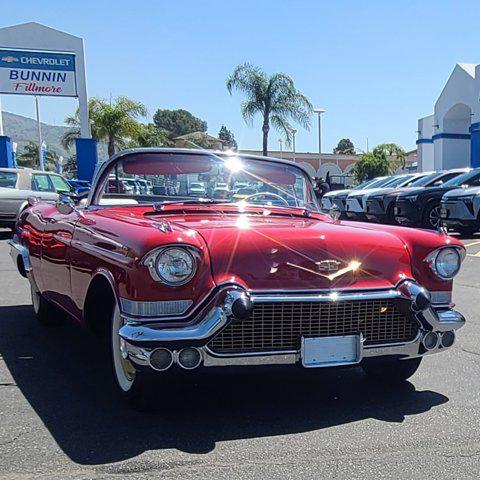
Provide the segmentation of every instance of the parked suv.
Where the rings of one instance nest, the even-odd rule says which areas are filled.
[[[404,174],[402,175],[398,175],[387,177],[385,181],[379,184],[370,186],[366,189],[351,193],[347,196],[346,203],[346,214],[348,218],[358,220],[366,220],[365,211],[365,198],[370,194],[375,193],[385,188],[397,188],[408,184],[413,178],[413,174]]]
[[[476,174],[472,175],[468,179],[466,173],[458,178],[459,183],[462,182],[460,187],[445,193],[441,200],[440,207],[440,214],[443,224],[459,232],[464,235],[469,235],[480,229],[480,169],[476,169],[471,172]]]
[[[411,181],[398,188],[386,187],[378,190],[366,196],[364,200],[364,209],[366,217],[369,221],[392,224],[395,224],[394,211],[395,201],[398,194],[421,185],[424,178],[432,172],[424,172],[422,173],[413,174]]]
[[[379,177],[366,181],[360,184],[353,188],[347,189],[337,190],[329,192],[323,195],[321,201],[321,209],[323,213],[328,213],[333,206],[336,205],[340,211],[340,218],[344,218],[345,214],[345,210],[346,198],[351,192],[356,191],[363,189],[368,188],[374,184],[374,183],[378,182],[387,177]]]
[[[471,172],[471,169],[455,169],[431,174],[423,179],[423,185],[417,185],[417,188],[400,193],[396,198],[394,212],[396,222],[402,225],[409,226],[421,227],[429,229],[437,229],[440,224],[440,201],[443,195],[448,191],[457,188],[461,185],[456,177],[460,177],[462,174]]]

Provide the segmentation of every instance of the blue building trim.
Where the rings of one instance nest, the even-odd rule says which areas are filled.
[[[466,140],[470,140],[471,136],[470,134],[466,134],[448,133],[440,133],[433,136],[432,137],[433,140],[442,139],[449,139]]]
[[[97,149],[97,143],[95,139],[81,138],[77,138],[76,141],[77,163],[77,178],[80,180],[92,181],[98,156]]]
[[[469,130],[471,133],[471,164],[472,168],[480,167],[480,122],[472,124]]]
[[[7,168],[14,168],[13,157],[13,152],[11,138],[7,136],[0,136],[0,167]]]
[[[421,138],[416,141],[416,144],[423,144],[421,143],[429,144],[433,143],[433,139],[431,138]]]

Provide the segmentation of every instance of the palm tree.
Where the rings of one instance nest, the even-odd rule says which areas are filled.
[[[115,99],[112,103],[101,99],[95,98],[90,99],[89,104],[89,115],[92,127],[92,137],[99,141],[103,141],[107,143],[108,154],[111,156],[117,151],[127,146],[131,138],[134,137],[138,129],[138,123],[136,119],[147,116],[147,111],[145,107],[142,103],[134,101],[126,97],[121,96]],[[68,149],[72,146],[75,140],[80,134],[80,126],[79,114],[78,109],[74,116],[67,117],[65,122],[74,128],[64,134],[62,141],[63,146]]]
[[[38,145],[30,140],[27,145],[25,145],[22,153],[17,157],[17,161],[19,165],[25,167],[38,169],[40,167],[39,162],[39,154]],[[45,162],[45,170],[55,171],[57,166],[57,161],[55,152],[52,151],[47,148]]]
[[[263,138],[263,155],[268,155],[268,137],[271,124],[275,129],[284,133],[288,144],[291,142],[293,126],[288,121],[292,120],[308,130],[310,126],[310,116],[313,109],[311,104],[305,96],[295,88],[293,80],[282,72],[268,76],[263,70],[248,63],[236,67],[232,75],[227,78],[226,85],[230,95],[234,89],[244,92],[247,98],[241,105],[241,113],[247,124],[251,124],[254,116],[259,112],[263,118],[262,128]]]

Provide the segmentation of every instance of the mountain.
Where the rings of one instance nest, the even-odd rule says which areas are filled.
[[[30,141],[37,143],[38,140],[36,120],[31,118],[7,112],[2,112],[4,130],[4,134],[9,137],[18,144],[17,151],[17,155],[21,154],[25,145]],[[67,158],[76,153],[74,148],[69,151],[65,150],[61,143],[61,139],[65,132],[69,130],[69,127],[52,125],[41,122],[42,137],[47,145],[48,149],[53,151],[58,155]],[[106,158],[106,150],[105,145],[99,144],[98,148],[99,152],[99,158]]]

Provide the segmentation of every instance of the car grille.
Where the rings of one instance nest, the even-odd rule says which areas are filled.
[[[246,321],[230,323],[225,329],[212,339],[208,345],[211,350],[218,353],[225,353],[265,351],[299,350],[302,337],[318,337],[342,335],[362,334],[366,345],[408,341],[415,339],[418,329],[417,323],[400,312],[392,300],[356,300],[354,301],[322,302],[275,302],[255,303],[251,316]]]

